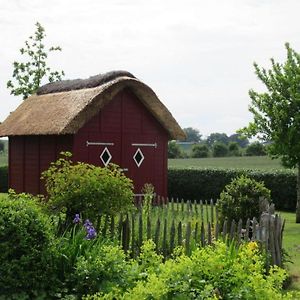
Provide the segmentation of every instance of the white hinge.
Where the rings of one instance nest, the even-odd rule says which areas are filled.
[[[157,143],[152,144],[148,143],[150,144],[144,143],[146,144],[142,143],[132,143],[132,146],[145,147],[153,147],[157,148]]]
[[[87,147],[90,146],[113,146],[114,144],[115,143],[103,142],[92,142],[86,141],[86,145]]]

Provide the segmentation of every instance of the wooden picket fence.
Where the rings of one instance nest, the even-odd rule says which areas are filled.
[[[136,257],[140,252],[140,248],[145,240],[151,239],[156,243],[157,252],[162,254],[166,258],[171,255],[176,246],[183,246],[187,255],[196,247],[203,247],[207,245],[212,245],[215,241],[220,239],[228,241],[236,240],[237,245],[244,241],[256,241],[269,258],[270,264],[275,265],[282,266],[282,236],[284,225],[284,220],[274,212],[274,207],[272,204],[261,216],[259,220],[255,218],[246,220],[246,222],[233,220],[230,224],[226,221],[222,224],[219,223],[218,210],[212,201],[200,201],[200,203],[188,201],[169,199],[156,198],[153,202],[153,206],[147,210],[143,207],[141,198],[137,200],[137,210],[130,214],[125,215],[121,215],[117,218],[106,217],[101,228],[102,234],[118,240],[124,251],[128,252],[132,257]]]

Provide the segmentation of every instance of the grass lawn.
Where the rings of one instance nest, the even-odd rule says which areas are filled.
[[[280,160],[276,159],[273,160],[267,156],[258,156],[248,157],[245,156],[241,157],[231,157],[209,158],[201,158],[195,159],[197,158],[183,159],[168,159],[168,167],[177,168],[231,168],[248,169],[271,170],[277,169],[283,170],[287,170],[280,164]]]
[[[290,257],[289,258],[292,262],[287,264],[288,269],[290,274],[292,278],[292,283],[290,287],[291,289],[295,289],[300,291],[300,224],[295,224],[295,213],[284,212],[280,212],[280,214],[285,220],[285,227],[283,237],[283,246],[286,251]]]

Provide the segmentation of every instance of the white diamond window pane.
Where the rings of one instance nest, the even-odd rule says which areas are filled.
[[[105,148],[102,153],[101,152],[100,158],[104,165],[105,166],[107,166],[111,160],[112,158],[112,157],[107,147],[105,147]]]
[[[134,160],[137,166],[138,166],[139,168],[142,163],[144,159],[144,156],[141,150],[139,149],[141,148],[138,148],[133,157]]]

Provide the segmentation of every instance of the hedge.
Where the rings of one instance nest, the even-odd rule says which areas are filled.
[[[168,196],[187,200],[208,200],[210,199],[217,200],[221,192],[228,183],[234,178],[242,174],[246,174],[251,178],[253,178],[258,181],[263,181],[266,187],[270,189],[272,200],[275,204],[276,208],[282,210],[295,211],[296,205],[296,174],[290,171],[259,171],[249,170],[227,169],[219,169],[208,168],[204,169],[168,169]],[[0,192],[7,192],[8,188],[8,166],[0,166]]]
[[[0,192],[5,193],[8,191],[8,166],[0,166]]]
[[[262,171],[234,169],[215,169],[211,168],[199,169],[172,169],[174,168],[168,170],[168,196],[188,200],[208,200],[210,199],[217,200],[221,192],[227,184],[231,182],[232,179],[242,174],[246,174],[250,177],[258,181],[263,181],[266,187],[271,190],[271,197],[276,209],[282,210],[295,211],[296,207],[296,174],[291,171]]]

